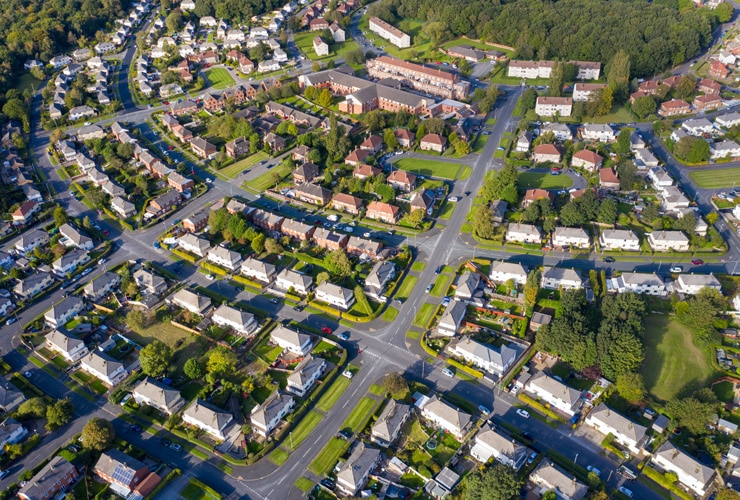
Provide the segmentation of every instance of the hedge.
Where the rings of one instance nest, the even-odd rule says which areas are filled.
[[[260,284],[243,276],[237,275],[232,276],[232,280],[240,284],[252,289],[256,290],[261,293],[263,288]]]
[[[560,422],[564,422],[564,419],[542,404],[541,403],[526,395],[519,392],[518,398],[536,410],[552,419]]]
[[[447,358],[447,363],[468,374],[469,375],[479,379],[482,379],[484,375],[483,373],[456,360],[452,358]]]
[[[674,483],[671,482],[666,479],[665,475],[660,473],[649,466],[645,466],[642,471],[644,475],[661,486],[677,496],[685,500],[690,500],[694,498]]]
[[[309,304],[310,307],[322,312],[329,314],[334,317],[340,317],[343,315],[338,311],[330,306],[321,303],[316,301],[310,301]]]
[[[194,263],[199,260],[199,258],[179,249],[175,248],[176,249],[172,249],[172,253],[177,256],[184,260],[185,260],[191,263]]]
[[[193,477],[191,477],[189,482],[194,485],[202,489],[206,494],[218,499],[222,498],[222,495],[216,491],[199,480]]]
[[[121,219],[116,215],[107,207],[103,207],[104,213],[110,218],[117,222],[126,230],[134,232],[134,227],[129,223],[122,219]]]
[[[226,276],[228,273],[228,271],[221,267],[211,263],[207,262],[201,262],[200,267],[206,270],[216,274],[220,276]]]
[[[150,500],[156,497],[164,488],[168,483],[177,477],[181,475],[182,471],[178,468],[171,471],[151,492],[147,495],[146,500]]]
[[[187,432],[175,427],[174,427],[169,431],[173,434],[189,442],[190,443],[202,448],[212,453],[214,452],[214,447],[207,443],[199,439],[194,437],[190,437]]]
[[[423,350],[429,355],[435,358],[439,357],[439,354],[428,346],[426,342],[426,337],[427,333],[425,331],[420,337],[420,344]]]

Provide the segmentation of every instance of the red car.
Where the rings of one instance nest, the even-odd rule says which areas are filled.
[[[107,238],[110,234],[111,233],[107,230],[104,230],[103,233]]]
[[[325,326],[321,328],[321,332],[328,335],[332,333],[332,329],[330,327],[326,326]]]
[[[693,265],[703,265],[704,263],[704,261],[700,259],[695,259],[691,261],[692,266]]]
[[[173,150],[173,146],[171,145],[169,145],[168,148],[169,151],[172,151]]]
[[[169,103],[170,102],[166,101],[162,103],[166,106],[170,105],[169,104]]]

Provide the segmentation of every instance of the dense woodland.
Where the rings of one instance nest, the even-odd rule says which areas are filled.
[[[370,13],[395,24],[405,19],[426,20],[423,29],[435,44],[463,35],[513,46],[521,59],[552,59],[600,61],[606,65],[620,49],[626,50],[630,56],[632,77],[648,76],[695,56],[710,43],[712,30],[725,15],[723,8],[718,12],[704,9],[679,12],[677,1],[661,0],[651,3],[644,0],[630,0],[615,2],[604,0],[565,0],[554,2],[539,0],[522,0],[506,3],[494,0],[384,0],[370,7]]]

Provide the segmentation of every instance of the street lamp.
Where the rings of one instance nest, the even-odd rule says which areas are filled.
[[[574,459],[574,465],[578,464],[577,463],[577,459],[579,454],[577,452]]]

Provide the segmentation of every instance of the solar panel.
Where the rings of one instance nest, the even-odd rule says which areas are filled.
[[[114,480],[122,484],[126,485],[130,485],[131,482],[135,473],[132,469],[121,464],[118,464],[114,470],[112,476]]]

